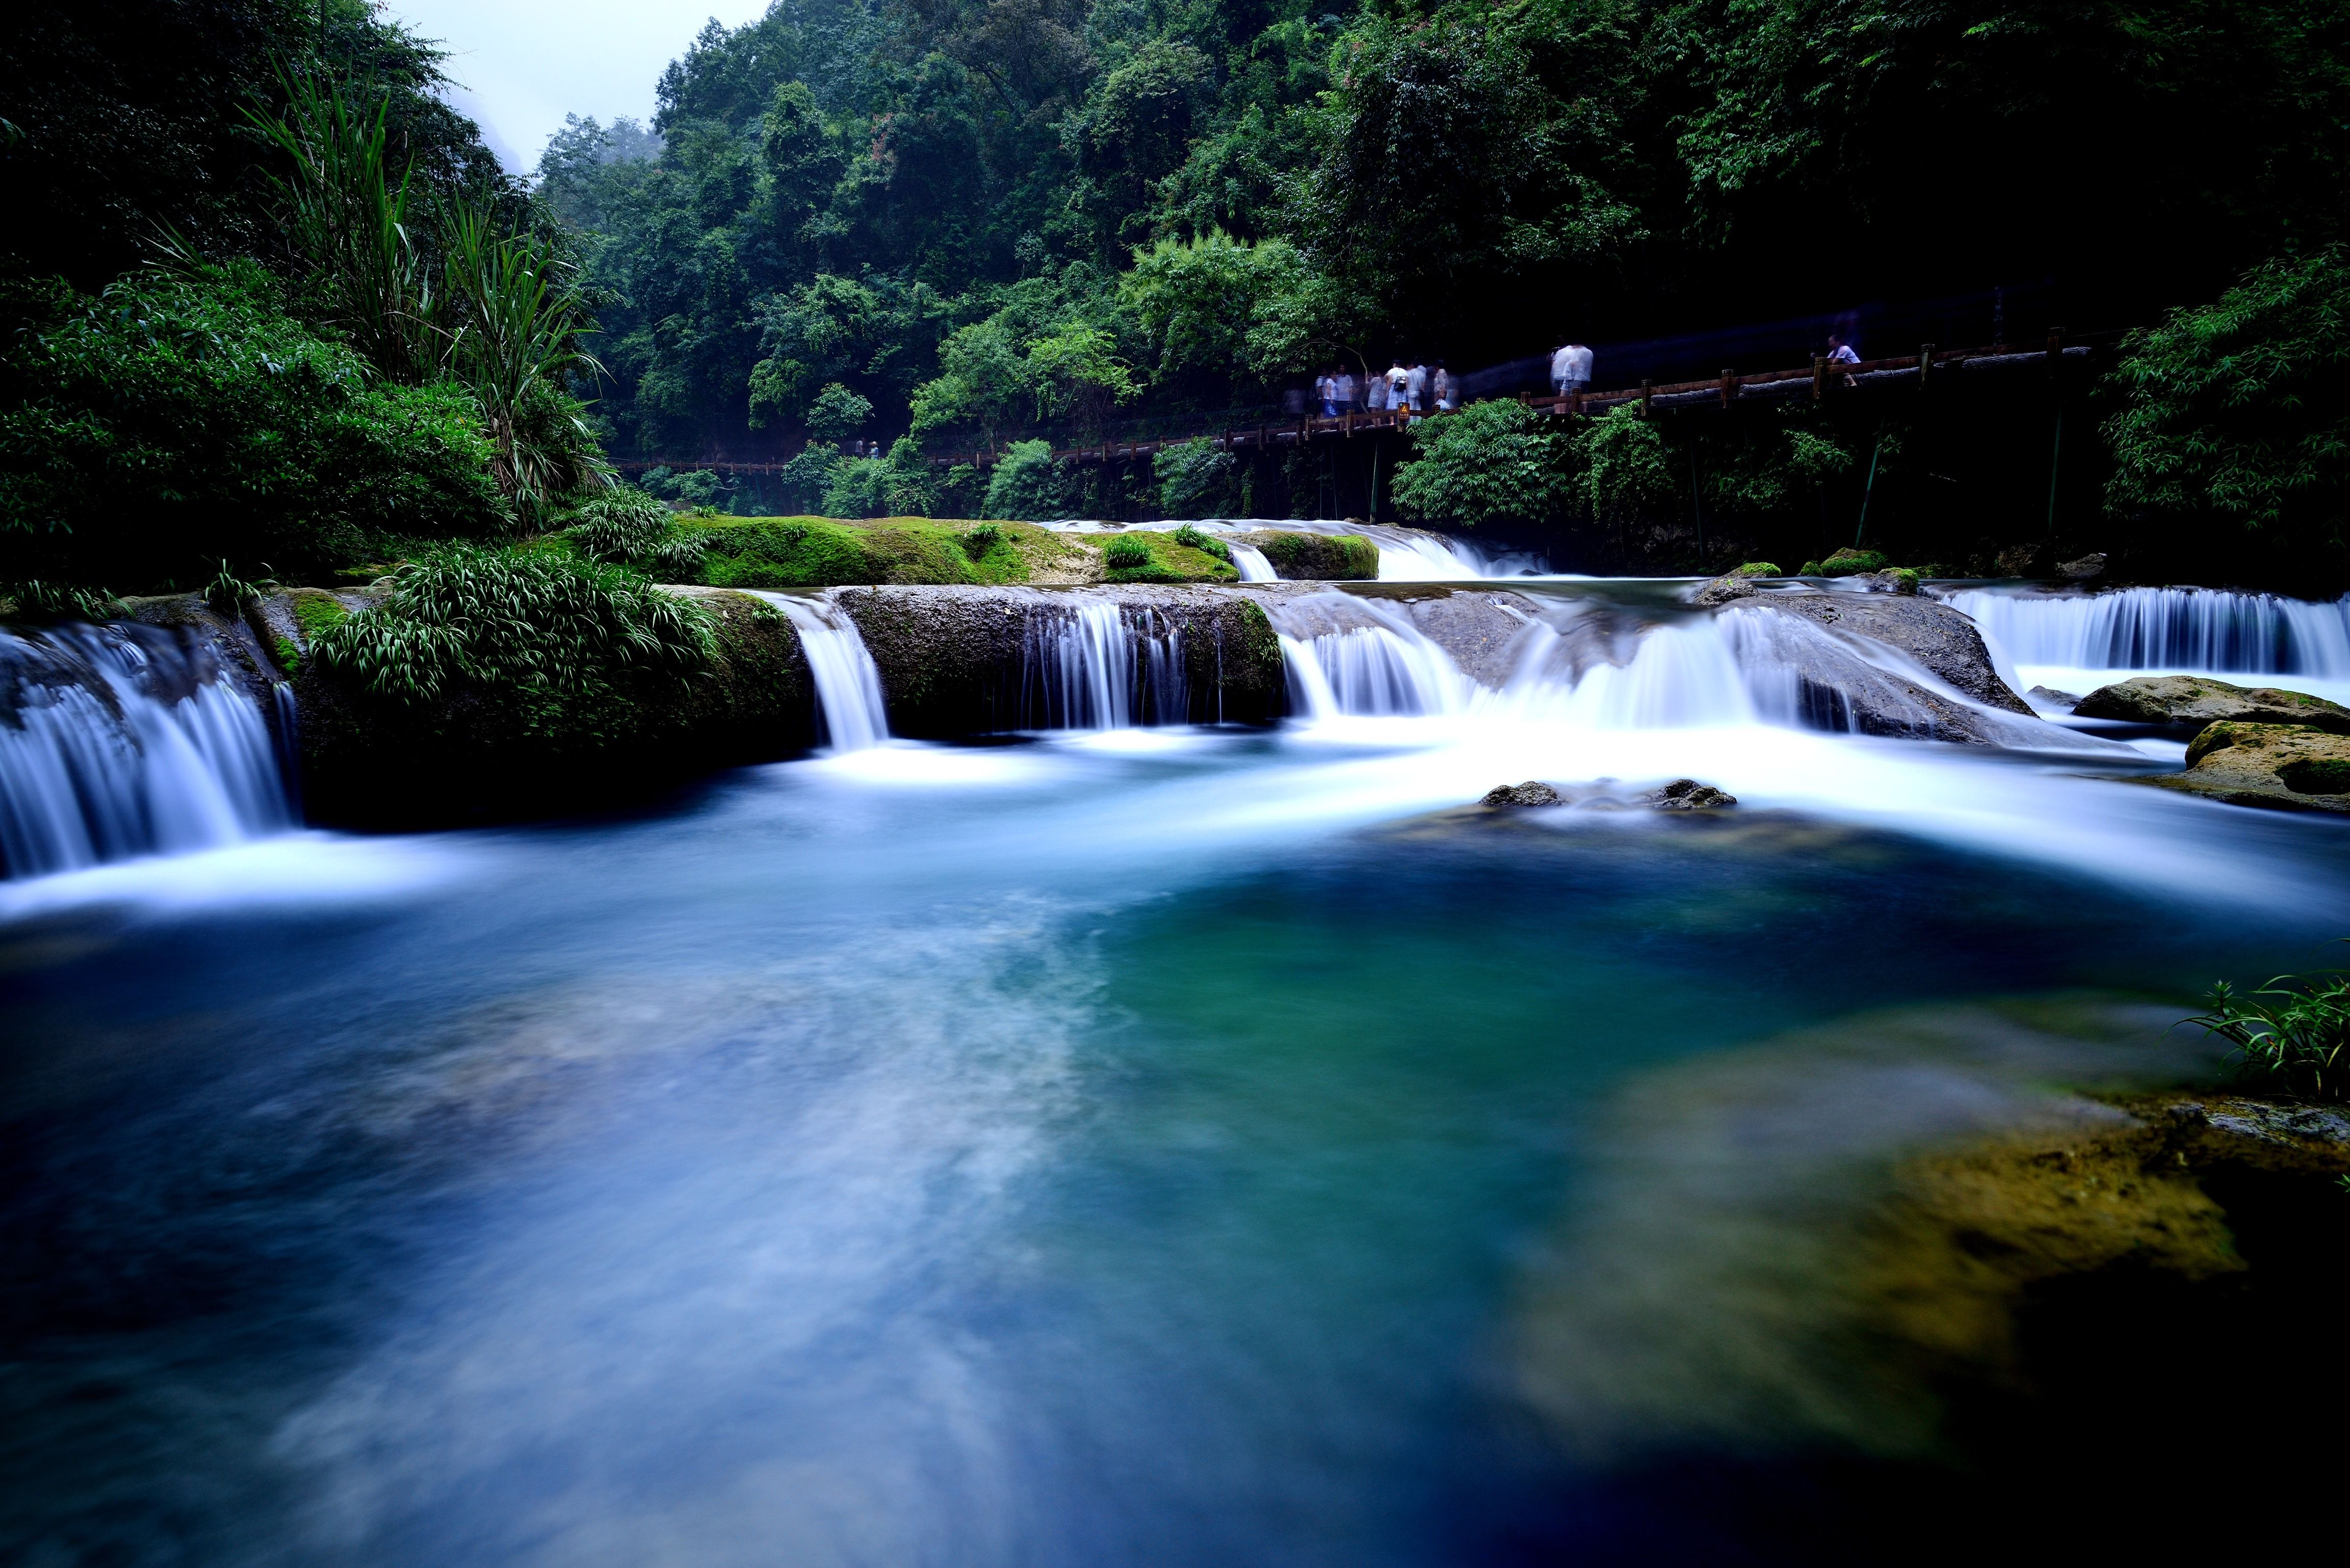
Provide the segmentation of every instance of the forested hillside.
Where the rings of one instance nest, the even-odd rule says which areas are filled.
[[[871,405],[867,436],[1098,419],[1117,410],[1244,404],[1315,364],[1408,351],[1471,369],[1544,354],[1565,333],[1600,344],[2010,287],[2031,301],[2019,334],[2133,325],[2211,296],[2265,257],[2333,239],[2350,192],[2350,12],[2318,0],[1998,5],[1953,0],[1787,0],[1746,4],[1571,0],[1344,6],[1315,0],[1197,0],[1181,5],[1043,0],[785,0],[752,26],[710,29],[662,76],[654,132],[578,123],[546,151],[538,189],[557,212],[592,234],[591,274],[607,293],[604,419],[624,452],[793,452],[806,433],[845,434],[831,385]],[[1816,348],[1791,329],[1784,356]]]

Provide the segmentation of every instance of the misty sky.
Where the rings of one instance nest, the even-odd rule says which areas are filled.
[[[452,97],[457,107],[481,123],[486,140],[515,172],[533,167],[549,135],[560,128],[567,111],[608,121],[619,115],[650,118],[655,83],[667,62],[680,55],[710,17],[735,26],[764,14],[768,0],[390,0],[389,12],[426,37],[442,39],[452,54],[443,68],[463,88]]]

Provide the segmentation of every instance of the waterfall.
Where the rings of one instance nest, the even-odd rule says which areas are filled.
[[[269,727],[257,706],[206,649],[165,630],[140,626],[70,624],[21,632],[0,631],[0,873],[16,879],[134,857],[213,847],[289,828],[294,821]]]
[[[1528,628],[1510,680],[1502,691],[1483,697],[1480,707],[1513,719],[1551,721],[1595,730],[1675,729],[1754,723],[1758,716],[1733,649],[1715,622],[1656,626],[1641,631],[1624,662],[1595,661],[1576,670],[1558,632],[1544,625]]]
[[[1338,594],[1319,594],[1268,607],[1283,648],[1293,712],[1310,720],[1341,716],[1404,716],[1455,712],[1466,708],[1473,685],[1444,650],[1423,635],[1399,607]]]
[[[1547,574],[1547,559],[1534,552],[1496,550],[1471,541],[1391,527],[1367,526],[1356,530],[1375,541],[1380,552],[1378,578],[1383,581],[1460,581]]]
[[[873,747],[889,737],[886,704],[879,670],[852,618],[828,600],[753,589],[756,596],[781,609],[793,621],[815,685],[816,715],[825,743],[836,753]]]
[[[2350,679],[2350,599],[2324,603],[2209,589],[2138,587],[2095,594],[2045,594],[1980,589],[1950,590],[1942,600],[1973,618],[1987,638],[2017,664],[2094,670],[2143,669]]]
[[[1268,582],[1279,580],[1278,573],[1259,549],[1234,540],[1228,540],[1227,544],[1234,566],[1242,582]]]
[[[1029,615],[1024,630],[1024,724],[1027,728],[1107,730],[1146,724],[1181,724],[1189,720],[1189,688],[1180,626],[1171,618],[1147,605],[1126,613],[1111,600],[1072,596],[1040,605]]]

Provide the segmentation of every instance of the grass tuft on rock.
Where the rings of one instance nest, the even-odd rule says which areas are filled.
[[[2350,1097],[2344,1075],[2345,1044],[2350,1044],[2350,977],[2336,970],[2316,977],[2277,976],[2245,997],[2223,981],[2215,983],[2205,999],[2209,1011],[2188,1021],[2231,1043],[2230,1058],[2241,1075],[2263,1081],[2268,1089],[2310,1099],[2341,1101]]]

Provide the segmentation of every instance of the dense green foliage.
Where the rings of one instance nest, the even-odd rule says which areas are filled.
[[[1565,422],[1506,400],[1471,404],[1457,416],[1420,421],[1410,431],[1419,459],[1398,470],[1393,490],[1394,504],[1404,515],[1473,525],[1498,521],[1545,522],[1565,514],[1572,503],[1576,443]]]
[[[2231,1043],[2231,1058],[2242,1073],[2284,1093],[2324,1100],[2350,1099],[2350,1076],[2345,1076],[2344,1057],[2350,1045],[2350,979],[2336,973],[2324,978],[2276,977],[2247,996],[2239,994],[2226,981],[2215,983],[2206,999],[2208,1012],[2190,1020]]]
[[[2316,545],[2338,549],[2350,540],[2350,254],[2333,248],[2309,257],[2267,263],[2210,305],[2177,312],[2158,327],[2134,336],[2116,374],[2125,405],[2105,426],[2116,462],[2106,499],[2116,514],[2174,535],[2201,533],[2209,524],[2257,535],[2269,553],[2307,557]]]
[[[589,561],[628,566],[661,581],[683,583],[699,582],[703,567],[703,543],[666,507],[639,490],[619,485],[589,500],[574,514],[564,535],[577,553]]]
[[[712,651],[707,617],[696,605],[660,592],[639,574],[548,553],[457,546],[400,567],[385,600],[320,631],[312,647],[318,668],[370,696],[428,711],[469,693],[492,693],[499,704],[512,704],[523,731],[571,735],[592,726],[596,705],[641,680],[680,680],[702,668]]]
[[[377,377],[354,350],[288,315],[279,286],[250,262],[178,274],[136,271],[91,298],[57,284],[20,292],[13,305],[28,326],[5,346],[0,426],[0,576],[133,585],[202,582],[225,556],[248,572],[265,564],[281,576],[323,572],[380,551],[388,538],[494,534],[509,526],[509,512],[491,476],[492,446],[474,402],[449,384],[404,385]]]
[[[1029,421],[1089,425],[1121,410],[1245,404],[1312,365],[1438,350],[1470,367],[1543,351],[1559,330],[1599,339],[1839,308],[1858,298],[1923,297],[2056,275],[2075,318],[2114,322],[2206,295],[2258,257],[2336,233],[2350,174],[2350,18],[2319,0],[2171,0],[2059,7],[1979,0],[1770,0],[1759,5],[1613,0],[1385,0],[1328,11],[1284,0],[1214,0],[1144,9],[1063,0],[784,0],[744,28],[711,27],[662,78],[655,131],[577,122],[546,151],[541,187],[555,206],[597,234],[591,271],[612,294],[608,419],[619,441],[647,454],[826,434],[816,400],[835,384],[870,402],[876,426],[966,445],[1001,441]]]
[[[144,587],[184,584],[218,572],[324,574],[387,554],[400,540],[502,534],[607,481],[577,392],[597,368],[582,339],[594,322],[567,246],[441,98],[440,54],[359,0],[130,0],[44,15],[10,32],[0,83],[0,174],[17,223],[1,256],[0,576]]]

